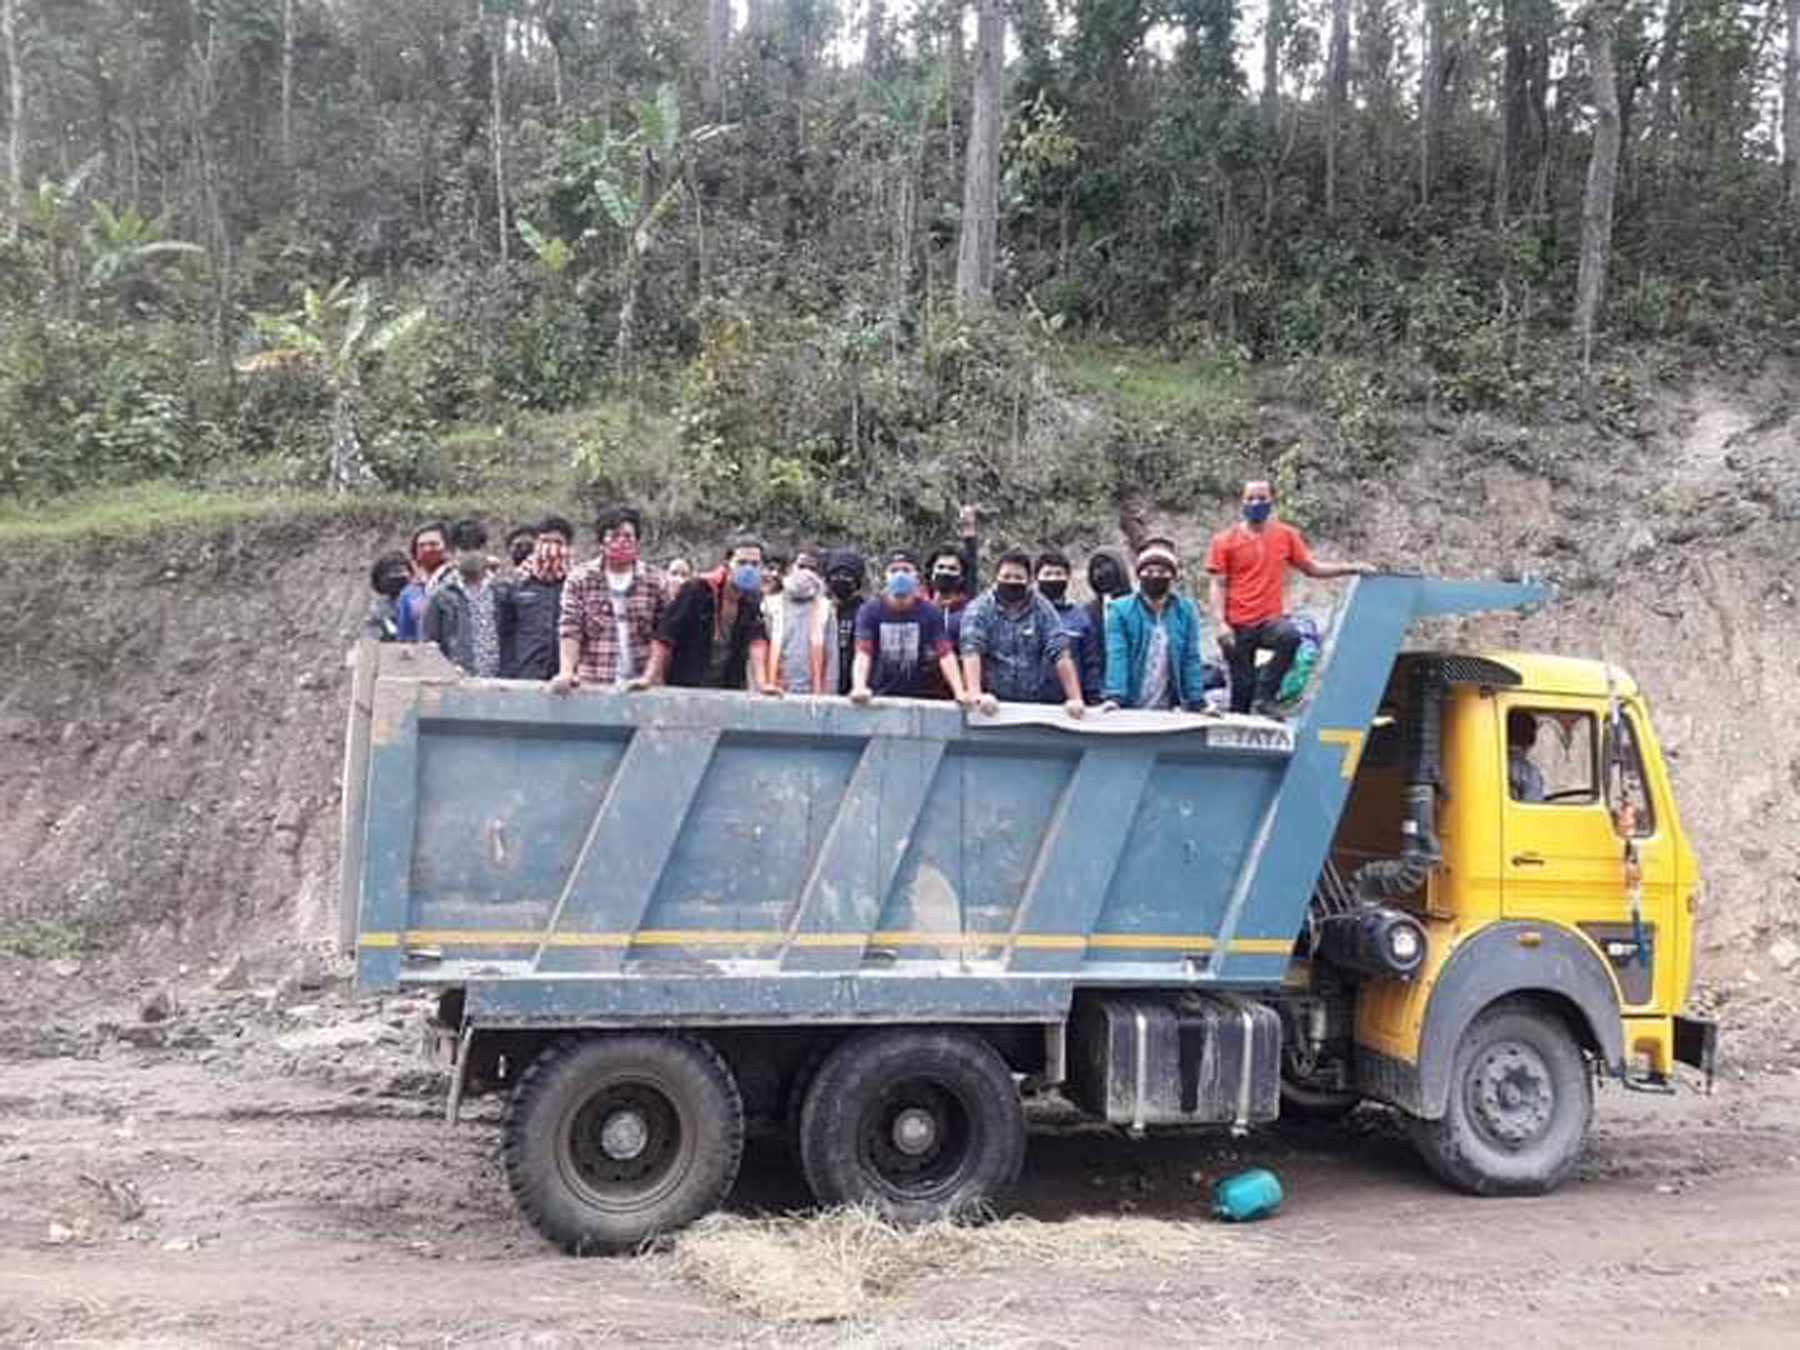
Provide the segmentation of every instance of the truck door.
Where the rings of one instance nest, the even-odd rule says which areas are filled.
[[[1627,1009],[1656,1004],[1655,958],[1659,934],[1674,935],[1675,851],[1667,830],[1661,829],[1645,781],[1631,713],[1626,713],[1627,790],[1637,808],[1636,840],[1641,877],[1639,911],[1649,944],[1648,960],[1639,959],[1623,860],[1623,846],[1603,796],[1603,702],[1595,699],[1519,693],[1503,696],[1503,756],[1507,777],[1502,830],[1502,907],[1507,918],[1539,919],[1583,931],[1609,959]]]

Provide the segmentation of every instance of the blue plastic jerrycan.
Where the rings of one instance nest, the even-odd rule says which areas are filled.
[[[1229,1222],[1245,1222],[1269,1217],[1276,1213],[1282,1201],[1282,1187],[1274,1173],[1265,1168],[1251,1168],[1223,1179],[1215,1186],[1212,1210],[1214,1216]]]

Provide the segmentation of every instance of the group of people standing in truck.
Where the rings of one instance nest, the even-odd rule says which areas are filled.
[[[1275,516],[1271,483],[1260,479],[1243,485],[1239,519],[1212,536],[1204,559],[1206,610],[1182,585],[1182,559],[1170,538],[1137,532],[1129,566],[1114,552],[1097,552],[1086,563],[1087,602],[1070,596],[1075,569],[1063,551],[1002,550],[990,586],[981,587],[977,514],[967,506],[959,513],[957,539],[923,554],[902,546],[882,555],[873,591],[866,558],[856,548],[800,548],[783,557],[752,535],[733,536],[714,567],[696,572],[681,558],[655,567],[640,552],[646,522],[633,507],[611,507],[596,520],[597,556],[574,564],[574,527],[555,514],[508,535],[506,562],[488,556],[486,528],[474,520],[427,524],[414,534],[409,552],[383,555],[370,574],[377,597],[366,631],[388,640],[433,642],[468,675],[549,681],[551,689],[675,686],[847,697],[856,703],[891,697],[948,699],[992,712],[1000,702],[1060,705],[1073,718],[1096,708],[1212,710],[1281,716],[1280,691],[1303,637],[1284,605],[1288,569],[1321,579],[1369,572],[1367,563],[1315,560],[1299,530]],[[1208,659],[1209,621],[1219,659]]]

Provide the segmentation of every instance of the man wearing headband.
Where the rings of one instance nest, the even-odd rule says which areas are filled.
[[[1298,630],[1285,616],[1283,584],[1288,565],[1315,579],[1367,574],[1375,569],[1363,562],[1322,562],[1314,559],[1298,529],[1272,517],[1273,495],[1268,480],[1251,480],[1243,486],[1240,521],[1216,534],[1209,545],[1206,566],[1210,576],[1211,608],[1219,628],[1219,644],[1230,669],[1231,712],[1277,714],[1277,692],[1293,661],[1301,640]],[[1273,655],[1258,671],[1257,661],[1261,649]]]
[[[1200,617],[1193,602],[1173,589],[1180,565],[1172,542],[1162,537],[1145,539],[1136,559],[1138,590],[1107,602],[1105,609],[1105,702],[1108,706],[1155,710],[1182,709],[1205,711],[1205,668],[1200,656]]]

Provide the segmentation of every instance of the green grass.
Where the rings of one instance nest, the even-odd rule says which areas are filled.
[[[0,501],[0,543],[53,544],[131,538],[154,534],[211,529],[258,521],[300,519],[403,527],[422,519],[474,515],[499,527],[555,509],[579,519],[583,487],[595,446],[624,445],[654,447],[658,456],[667,457],[666,417],[611,402],[563,412],[524,415],[505,425],[466,425],[442,435],[420,475],[426,485],[416,490],[350,494],[281,484],[278,475],[260,482],[256,464],[239,462],[213,486],[172,479],[82,490],[40,502]],[[646,455],[602,454],[603,461],[629,460],[634,477],[667,467],[644,462]]]
[[[95,948],[97,944],[94,935],[81,925],[65,919],[19,920],[0,926],[0,953],[24,958],[45,960],[78,957]]]
[[[1172,360],[1144,350],[1100,341],[1081,341],[1068,344],[1060,352],[1062,373],[1074,384],[1104,398],[1119,414],[1155,419],[1195,414],[1233,414],[1249,400],[1253,393],[1250,376],[1242,363],[1227,355],[1203,356]]]

